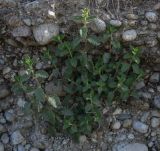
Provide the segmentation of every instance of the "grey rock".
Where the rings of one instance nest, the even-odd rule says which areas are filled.
[[[0,99],[7,97],[10,93],[10,92],[6,86],[4,85],[0,85]]]
[[[106,29],[106,23],[102,20],[98,18],[95,18],[91,24],[90,25],[91,29],[96,33],[101,33],[105,31]]]
[[[135,86],[136,90],[139,90],[145,87],[145,85],[144,81],[142,81],[138,82]]]
[[[116,119],[117,119],[122,121],[128,119],[130,119],[132,117],[131,114],[127,113],[122,113],[118,115],[117,114]]]
[[[122,23],[120,20],[110,20],[110,23],[112,26],[119,27],[123,24]]]
[[[4,125],[0,124],[0,134],[6,132],[7,131]]]
[[[152,118],[151,121],[151,126],[154,128],[158,127],[160,124],[160,119],[158,118]]]
[[[3,133],[5,134],[3,134],[2,133],[1,140],[3,144],[8,144],[9,142],[9,137],[7,133]]]
[[[17,150],[18,151],[25,151],[25,147],[22,145],[18,145]]]
[[[18,98],[17,104],[20,108],[24,108],[24,107],[26,103],[25,99],[20,97],[21,98]]]
[[[127,17],[127,19],[133,20],[137,20],[138,19],[138,15],[134,14],[128,14]]]
[[[0,122],[1,124],[5,124],[6,122],[6,120],[3,115],[4,114],[0,114]]]
[[[139,92],[138,95],[144,99],[151,99],[152,97],[150,93],[148,92]]]
[[[150,78],[150,82],[154,83],[158,83],[160,79],[160,75],[157,71],[156,73],[153,73]]]
[[[15,117],[15,115],[14,110],[11,109],[7,111],[4,113],[4,115],[7,121],[12,122],[14,121]]]
[[[160,8],[160,2],[156,3],[158,4],[155,4],[153,8],[155,9],[153,10],[159,10]]]
[[[19,26],[21,27],[17,27],[13,29],[12,34],[14,37],[27,37],[31,36],[31,29],[27,26]]]
[[[5,151],[4,146],[0,141],[0,151]]]
[[[152,118],[153,117],[157,117],[160,118],[160,112],[156,110],[152,110],[151,113]]]
[[[39,151],[39,149],[35,148],[33,148],[29,151]]]
[[[112,151],[148,151],[148,147],[144,144],[136,143],[126,144],[120,143],[122,144],[117,144],[114,146],[113,147]]]
[[[24,141],[24,137],[22,136],[21,132],[17,130],[18,131],[14,131],[11,135],[11,141],[13,145],[17,145],[23,142]]]
[[[137,38],[137,34],[136,30],[132,29],[130,30],[126,30],[128,31],[123,32],[122,37],[123,40],[127,42],[135,40]]]
[[[154,38],[150,38],[145,42],[147,47],[151,47],[151,48],[157,45],[158,44],[158,40]]]
[[[126,119],[125,121],[124,119],[123,126],[125,128],[130,128],[132,124],[132,120],[130,119]]]
[[[32,22],[31,23],[31,19],[27,18],[25,19],[23,19],[23,21],[27,26],[31,26]]]
[[[160,40],[160,32],[158,32],[157,35],[158,40]]]
[[[57,35],[59,34],[59,29],[58,25],[54,24],[42,24],[38,26],[33,28],[33,32],[35,40],[41,45],[45,45],[49,43],[50,41],[51,43],[52,38]]]
[[[117,130],[120,129],[121,125],[122,124],[118,121],[114,122],[116,123],[113,123],[112,128],[113,130]]]
[[[134,130],[135,130],[140,133],[147,133],[148,131],[149,126],[143,123],[144,122],[137,121],[133,121],[133,124],[132,125]]]
[[[158,17],[156,13],[154,12],[147,12],[145,15],[145,16],[149,22],[156,22],[158,19]]]
[[[155,107],[159,109],[160,109],[160,96],[155,96],[154,98],[154,102],[153,102]]]
[[[151,112],[145,112],[142,114],[141,121],[142,122],[146,122],[148,120],[150,113]]]
[[[11,70],[11,68],[9,67],[5,67],[3,70],[3,75],[8,74]]]

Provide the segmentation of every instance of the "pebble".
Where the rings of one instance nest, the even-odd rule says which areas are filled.
[[[137,34],[136,30],[132,29],[130,30],[126,30],[128,31],[123,32],[122,37],[123,40],[127,42],[135,40],[137,38]]]
[[[2,133],[1,140],[3,144],[8,144],[9,142],[9,137],[7,133],[3,133],[5,134],[3,134]]]
[[[149,126],[145,124],[142,122],[138,121],[134,121],[132,125],[134,130],[135,130],[140,133],[147,133],[148,131]]]
[[[22,145],[18,145],[17,150],[18,151],[25,151],[25,147]]]
[[[17,27],[13,29],[12,33],[13,37],[27,37],[31,36],[31,29],[27,26],[19,26],[21,27]]]
[[[29,151],[40,151],[40,150],[36,148],[33,148]]]
[[[154,97],[154,101],[153,102],[155,107],[159,109],[160,109],[160,96],[159,95]]]
[[[118,121],[117,120],[114,124],[113,122],[112,129],[116,130],[120,129],[121,125],[122,124]]]
[[[6,86],[4,85],[0,85],[0,99],[7,97],[10,93],[10,92]]]
[[[91,22],[90,27],[95,33],[101,33],[105,31],[106,29],[106,23],[102,20],[98,18],[96,18]]]
[[[154,111],[151,111],[151,115],[152,117],[156,117],[160,118],[160,112],[156,110],[152,110]]]
[[[18,99],[17,104],[20,108],[24,108],[26,103],[25,99],[21,97],[19,98]]]
[[[10,109],[11,110],[6,111],[4,114],[5,117],[8,122],[13,122],[15,118],[14,110]]]
[[[132,124],[132,120],[128,119],[126,119],[125,121],[124,119],[123,126],[125,128],[130,128]]]
[[[9,67],[7,67],[3,69],[3,75],[8,74],[11,70],[11,68]]]
[[[11,136],[11,141],[13,145],[17,145],[23,142],[24,141],[24,137],[22,135],[19,130],[15,131],[14,131]]]
[[[127,17],[127,19],[136,20],[139,18],[138,15],[134,14],[128,14]]]
[[[122,23],[120,20],[110,20],[110,23],[112,26],[119,27],[123,24]]]
[[[52,41],[52,39],[53,37],[58,35],[59,33],[59,26],[55,24],[42,24],[38,26],[33,28],[33,32],[35,40],[39,43],[37,44],[44,45],[45,45]]]
[[[6,130],[6,129],[4,125],[0,124],[0,134],[7,131]]]
[[[4,145],[0,142],[0,151],[5,151]]]
[[[158,118],[152,118],[151,121],[151,126],[154,128],[158,127],[160,124],[160,119]]]
[[[157,71],[156,73],[153,73],[150,78],[150,82],[154,83],[158,83],[160,79],[160,75]]]
[[[145,87],[145,85],[144,81],[141,81],[137,83],[135,87],[137,91],[138,90],[139,90]]]
[[[154,12],[147,12],[145,15],[145,16],[149,22],[156,22],[158,18],[157,14]]]
[[[112,151],[148,151],[148,147],[144,144],[136,143],[127,144],[125,143],[121,143],[119,144],[115,144],[117,145],[113,146]]]
[[[80,143],[82,143],[82,144],[86,142],[87,141],[87,137],[85,135],[81,135],[79,139]]]

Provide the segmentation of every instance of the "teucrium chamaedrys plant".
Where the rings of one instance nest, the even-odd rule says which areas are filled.
[[[29,95],[30,105],[29,105],[32,111],[37,111],[38,115],[50,124],[50,130],[53,132],[61,131],[66,132],[77,138],[82,134],[89,134],[100,125],[102,118],[102,110],[105,106],[105,105],[114,101],[127,101],[129,97],[134,96],[134,83],[143,76],[143,71],[140,67],[140,50],[134,47],[124,48],[119,41],[114,38],[114,33],[117,29],[111,26],[106,29],[106,32],[101,35],[91,35],[88,26],[94,17],[90,16],[89,9],[85,8],[82,12],[81,16],[74,17],[83,23],[76,38],[71,36],[69,38],[64,35],[57,35],[53,40],[56,47],[54,53],[49,50],[43,52],[41,58],[51,62],[53,68],[54,80],[61,80],[63,86],[64,96],[52,95],[54,96],[49,96],[44,92],[43,87],[44,80],[48,78],[48,74],[45,70],[36,71],[34,67],[34,62],[32,58],[28,56],[25,58],[23,63],[27,70],[27,74],[16,77],[16,81],[14,89]]]

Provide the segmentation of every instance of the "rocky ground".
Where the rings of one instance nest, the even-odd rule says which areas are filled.
[[[21,21],[15,14],[8,19],[7,13],[6,21],[9,28],[3,34],[8,36],[4,41],[3,37],[0,43],[0,126],[0,151],[160,151],[160,77],[159,68],[154,71],[148,67],[146,67],[146,76],[144,80],[137,83],[136,88],[141,97],[136,100],[131,100],[126,103],[119,104],[115,103],[112,107],[107,107],[103,109],[104,119],[102,126],[93,133],[91,137],[81,136],[80,139],[80,144],[76,143],[70,138],[61,134],[51,137],[47,132],[47,123],[35,121],[31,114],[24,114],[23,107],[27,101],[24,96],[18,96],[13,94],[11,90],[12,84],[14,81],[14,77],[17,73],[22,75],[25,71],[20,64],[24,55],[29,54],[37,59],[36,70],[43,69],[50,69],[50,78],[46,82],[44,87],[46,92],[55,91],[60,90],[52,84],[52,72],[50,66],[50,62],[43,62],[40,57],[41,52],[47,49],[45,46],[37,47],[37,45],[48,44],[53,36],[58,33],[58,29],[57,25],[49,23],[44,23],[44,18],[37,18],[37,22],[42,25],[32,28],[36,23],[33,22],[34,18],[21,18]],[[125,20],[119,20],[111,18],[108,19],[106,15],[101,16],[103,20],[98,20],[104,28],[94,28],[93,31],[96,32],[100,30],[105,29],[106,25],[104,21],[106,16],[108,22],[114,26],[118,26],[126,25],[125,29],[122,34],[122,40],[128,42],[136,40],[136,45],[147,45],[147,50],[159,53],[159,44],[160,34],[157,35],[159,29],[158,18],[159,16],[157,12],[147,10],[147,13],[142,13],[143,19],[139,19],[137,15],[129,14]],[[13,7],[16,3],[11,0],[0,0],[0,5],[12,4]],[[155,6],[154,10],[160,11],[160,4],[155,5],[157,1],[148,1]],[[48,15],[51,20],[54,19],[54,12],[48,12]],[[33,5],[27,5],[26,12],[32,13],[29,8]],[[50,32],[45,36],[44,32],[46,30]],[[147,36],[145,40],[138,36]],[[36,47],[30,47],[30,45],[36,45]]]
[[[26,71],[19,65],[23,56],[28,53],[37,58],[38,62],[36,65],[36,69],[49,69],[50,64],[42,61],[39,57],[42,51],[44,51],[47,47],[35,48],[14,48],[2,42],[0,52],[0,68],[1,72],[0,79],[0,151],[63,151],[111,151],[159,151],[160,149],[160,109],[160,73],[146,69],[147,74],[144,81],[137,82],[136,88],[141,97],[139,100],[131,100],[127,103],[115,104],[111,107],[107,107],[103,109],[104,119],[102,126],[89,137],[83,136],[80,137],[80,144],[75,143],[71,138],[61,135],[51,137],[47,132],[47,128],[45,122],[38,122],[34,120],[30,113],[29,115],[24,114],[23,108],[27,100],[22,96],[15,96],[11,91],[12,82],[14,81],[14,75],[17,73],[22,73]],[[48,92],[58,90],[52,83],[52,78],[45,83],[45,91]],[[30,49],[34,50],[31,53]]]

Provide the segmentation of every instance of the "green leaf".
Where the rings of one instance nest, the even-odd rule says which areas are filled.
[[[103,57],[103,61],[106,65],[108,63],[111,57],[111,54],[109,53],[104,53]]]
[[[81,38],[86,39],[88,34],[88,30],[87,27],[82,27],[79,32],[80,32],[80,34]]]
[[[49,76],[47,72],[43,70],[40,70],[35,73],[36,78],[44,78],[45,79],[49,77]]]
[[[40,87],[38,87],[34,92],[36,100],[38,103],[38,104],[44,102],[45,98],[45,95],[43,89]]]
[[[57,108],[61,105],[60,98],[57,96],[50,96],[49,95],[48,100],[49,103],[52,107]]]
[[[81,41],[82,40],[78,37],[77,37],[73,40],[72,45],[72,49],[74,49],[79,46],[79,45]]]
[[[126,63],[122,63],[121,68],[121,72],[125,72],[129,70],[130,66],[130,64]]]
[[[132,67],[134,73],[139,74],[141,73],[141,71],[138,65],[137,64],[133,64]]]
[[[75,58],[71,58],[70,61],[71,65],[74,67],[78,66],[77,65],[77,58],[73,57]]]
[[[98,37],[94,36],[91,37],[91,36],[87,39],[88,41],[88,42],[95,46],[99,46],[100,44]]]
[[[114,98],[114,92],[109,92],[107,96],[107,101],[110,105],[111,104]]]

